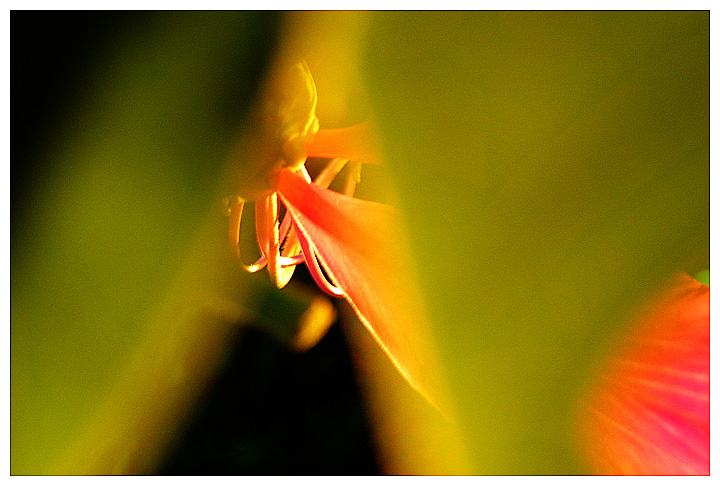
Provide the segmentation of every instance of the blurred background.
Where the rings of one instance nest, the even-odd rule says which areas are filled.
[[[678,271],[692,274],[709,268],[709,12],[192,12],[11,12],[11,474],[589,474],[576,433],[577,398],[591,385],[590,377],[611,348],[625,336],[628,316]],[[445,420],[404,382],[343,301],[324,299],[301,267],[286,290],[273,289],[266,275],[245,275],[226,252],[226,166],[253,163],[236,154],[253,132],[251,106],[278,53],[317,55],[318,115],[323,126],[341,126],[373,118],[388,171],[379,183],[370,169],[364,183],[392,193],[402,214],[423,295],[434,344],[454,408],[452,423]],[[337,323],[308,351],[293,350],[293,336],[307,326],[321,334],[337,316]]]

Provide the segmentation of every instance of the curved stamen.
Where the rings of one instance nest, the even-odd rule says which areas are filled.
[[[304,256],[301,252],[291,257],[280,256],[279,260],[281,268],[285,268],[295,266],[305,262]]]
[[[250,273],[255,273],[263,269],[267,264],[267,259],[263,253],[253,264],[249,265],[244,264],[240,248],[240,235],[242,215],[244,209],[245,201],[238,197],[229,203],[229,215],[228,238],[231,249],[234,255],[240,262],[243,268]],[[283,268],[297,265],[304,262],[304,258],[301,252],[292,256],[281,255],[277,260]],[[283,219],[279,233],[279,240],[284,241],[288,234],[292,220],[288,213]]]
[[[312,183],[312,180],[305,166],[303,165],[302,165],[299,170],[299,171],[306,181],[306,182],[311,183]]]
[[[304,257],[297,241],[297,236],[293,233],[289,234],[290,226],[292,220],[289,214],[286,214],[283,220],[283,224],[280,231],[280,240],[283,245],[280,255],[280,263],[283,268],[297,265],[304,262]],[[284,225],[287,220],[288,224]],[[283,226],[287,226],[284,229]],[[287,256],[294,254],[293,256]]]
[[[343,194],[350,197],[353,197],[355,192],[356,186],[360,181],[361,163],[356,161],[351,161],[349,166],[350,174],[348,178],[346,179],[343,191]]]
[[[349,161],[346,159],[336,158],[331,160],[328,164],[312,182],[322,188],[328,188],[338,174],[346,164]]]
[[[266,198],[259,200],[255,203],[256,229],[256,234],[260,250],[267,260],[267,267],[273,282],[278,285],[280,268],[279,259],[279,233],[278,210],[277,193],[274,193]]]
[[[341,297],[345,296],[343,290],[330,283],[325,277],[321,269],[313,246],[312,245],[301,231],[296,231],[297,236],[304,255],[305,255],[305,263],[314,280],[321,290],[332,296]]]
[[[263,256],[252,265],[244,265],[240,249],[240,232],[242,216],[245,201],[238,197],[230,203],[230,212],[229,217],[230,219],[228,233],[229,241],[231,249],[236,257],[240,262],[244,269],[250,273],[254,273],[263,269],[266,265],[267,260]]]

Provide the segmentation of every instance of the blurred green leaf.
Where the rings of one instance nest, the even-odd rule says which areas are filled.
[[[385,12],[376,14],[371,24],[364,70],[388,158],[398,184],[439,345],[458,404],[459,421],[477,474],[572,474],[586,471],[576,462],[572,437],[575,400],[597,357],[620,331],[627,313],[672,273],[707,268],[709,245],[709,21],[707,12]]]
[[[75,103],[76,118],[57,128],[57,137],[42,153],[53,162],[36,161],[51,168],[24,198],[32,203],[17,228],[29,246],[14,247],[12,286],[11,378],[12,474],[81,473],[113,473],[147,471],[176,420],[218,358],[229,325],[252,313],[241,307],[251,295],[244,290],[243,277],[225,259],[226,220],[217,189],[241,120],[252,100],[266,60],[274,46],[271,35],[277,21],[273,14],[179,13],[149,13],[145,21],[123,31],[93,68],[91,80]]]

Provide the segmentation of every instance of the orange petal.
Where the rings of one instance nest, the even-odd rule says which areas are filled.
[[[320,129],[311,141],[305,144],[305,149],[308,157],[329,158],[340,158],[358,162],[374,164],[379,163],[379,157],[373,141],[374,139],[370,122],[366,122],[352,126],[336,129]]]
[[[585,411],[582,421],[584,445],[595,473],[615,475],[708,475],[709,470],[709,288],[685,275],[678,279],[674,287],[657,301],[633,326],[623,346],[609,359],[583,405]]]
[[[431,401],[434,390],[430,390],[430,383],[434,381],[430,368],[432,359],[423,334],[423,316],[419,298],[414,294],[404,255],[398,245],[397,215],[391,207],[377,203],[355,199],[308,183],[298,174],[285,170],[281,174],[278,192],[298,229],[313,245],[327,275],[345,294],[346,298],[360,319],[406,379]]]

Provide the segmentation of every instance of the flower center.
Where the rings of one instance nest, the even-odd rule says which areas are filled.
[[[306,62],[299,62],[274,77],[269,86],[262,105],[262,117],[267,126],[263,142],[274,145],[267,153],[278,160],[267,165],[270,179],[277,182],[281,171],[286,170],[300,173],[307,183],[327,189],[350,159],[366,159],[368,151],[364,149],[362,141],[367,141],[367,124],[341,129],[319,131],[319,120],[315,114],[317,103],[317,93],[314,81]],[[330,283],[321,271],[312,242],[293,227],[291,215],[287,212],[280,222],[278,195],[275,188],[272,193],[255,201],[256,236],[261,255],[257,261],[250,265],[242,265],[249,272],[257,272],[267,267],[272,280],[280,289],[288,283],[297,264],[305,262],[318,286],[330,295],[343,296],[342,290]],[[229,201],[229,240],[236,257],[242,262],[239,240],[241,221],[245,201],[238,196]],[[314,156],[331,159],[313,182],[305,167],[308,156],[308,146],[312,147]],[[359,180],[360,161],[354,161],[342,192],[348,196],[353,197],[356,184]],[[314,141],[317,134],[320,140]]]

